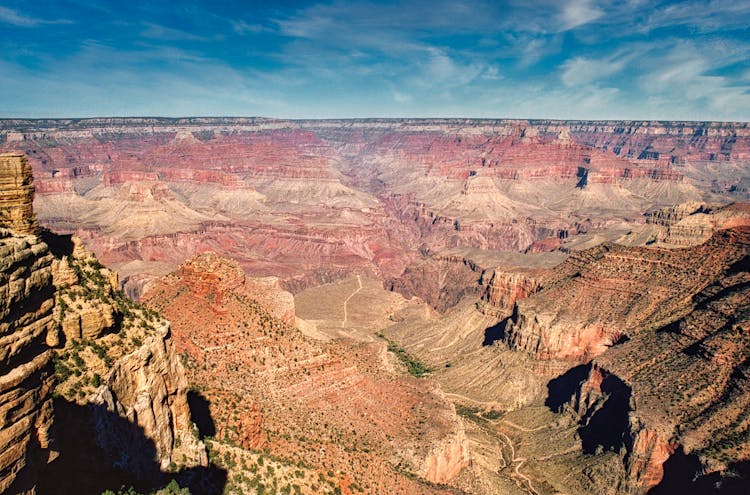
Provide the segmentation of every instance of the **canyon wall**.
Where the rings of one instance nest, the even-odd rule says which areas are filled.
[[[360,273],[391,279],[399,276],[424,253],[456,248],[538,252],[560,249],[577,236],[605,234],[613,229],[644,224],[643,214],[652,207],[688,201],[729,201],[746,197],[749,140],[747,123],[611,122],[433,119],[294,121],[231,118],[167,119],[110,119],[0,120],[0,148],[25,150],[36,176],[38,190],[37,207],[43,224],[64,232],[76,232],[102,260],[117,267],[136,295],[145,285],[177,267],[184,259],[211,250],[238,260],[247,272],[256,276],[278,276],[283,287],[295,291]],[[672,238],[680,237],[675,226]]]
[[[149,466],[148,477],[175,465],[189,468],[208,465],[205,448],[195,435],[186,399],[187,385],[184,371],[171,344],[167,323],[140,309],[123,297],[117,286],[117,275],[104,267],[74,239],[38,229],[32,206],[34,189],[30,166],[22,154],[0,156],[0,185],[3,204],[0,219],[0,290],[3,294],[0,312],[0,490],[4,493],[63,493],[80,485],[83,480],[104,484],[113,468],[139,479],[146,477],[137,460]],[[154,445],[153,457],[139,449],[145,443]],[[83,454],[87,462],[80,464],[83,443],[91,442],[91,449]]]
[[[54,379],[48,366],[52,355],[46,343],[47,337],[57,325],[53,317],[54,295],[55,289],[52,280],[52,256],[45,245],[31,237],[15,235],[5,224],[0,231],[0,359],[0,456],[0,491],[4,493],[34,493],[37,476],[48,460],[54,457],[49,432],[53,420],[51,394]],[[19,218],[13,218],[9,223],[16,223]]]
[[[642,248],[606,244],[574,254],[548,275],[538,292],[516,302],[511,316],[503,321],[499,338],[508,348],[541,362],[569,362],[569,370],[550,382],[547,405],[572,416],[576,422],[584,454],[613,453],[622,467],[620,475],[614,466],[608,472],[617,483],[616,493],[667,493],[678,488],[690,491],[733,485],[732,472],[747,461],[750,450],[746,404],[748,400],[746,372],[750,335],[747,331],[750,230],[745,226],[713,231],[708,241],[685,248],[668,247]],[[598,490],[610,481],[602,474],[589,474],[591,486]],[[720,224],[727,213],[719,209],[709,223]]]

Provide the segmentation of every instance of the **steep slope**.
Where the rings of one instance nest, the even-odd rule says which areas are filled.
[[[74,239],[38,229],[32,207],[34,188],[30,167],[22,154],[0,156],[0,195],[3,205],[0,221],[0,286],[3,292],[0,328],[0,430],[0,490],[6,493],[98,493],[107,488],[117,488],[123,483],[152,488],[165,485],[165,471],[172,469],[184,483],[200,486],[196,474],[207,466],[205,447],[196,437],[188,409],[184,371],[171,345],[168,322],[136,306],[117,289],[117,275],[104,267]]]
[[[314,492],[318,474],[333,478],[338,487],[346,479],[364,493],[451,493],[453,489],[426,483],[447,483],[460,486],[468,474],[458,477],[469,460],[464,434],[453,408],[432,381],[402,376],[383,344],[340,341],[323,343],[308,338],[287,323],[294,320],[292,296],[272,287],[263,288],[245,275],[237,264],[209,253],[186,262],[178,270],[151,287],[143,296],[146,304],[166,314],[172,322],[177,348],[186,358],[191,381],[198,385],[212,419],[211,434],[224,441],[218,448],[235,445],[248,449],[266,448],[270,453],[307,466],[301,483]]]
[[[36,241],[33,237],[17,236],[7,229],[0,229],[0,290],[3,294],[0,306],[0,407],[0,491],[4,493],[33,493],[37,477],[47,460],[51,458],[49,432],[53,420],[51,394],[53,378],[48,367],[52,354],[46,343],[47,335],[56,327],[53,316],[54,288],[52,281],[52,256],[45,245]]]
[[[742,236],[725,230],[717,232],[709,241],[691,248],[677,249],[625,247],[614,244],[606,244],[574,254],[554,271],[558,281],[546,283],[543,291],[532,297],[518,302],[511,317],[504,326],[503,338],[510,348],[528,353],[538,359],[564,359],[580,362],[585,362],[626,339],[670,321],[688,309],[688,298],[702,290],[745,254],[746,248]]]

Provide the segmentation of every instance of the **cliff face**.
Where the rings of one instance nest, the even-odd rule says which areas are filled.
[[[718,231],[708,242],[690,248],[678,249],[628,247],[612,244],[606,244],[576,253],[554,271],[556,279],[546,283],[543,291],[516,303],[513,314],[505,323],[503,337],[511,348],[528,353],[538,359],[565,359],[577,362],[585,362],[638,333],[661,323],[686,309],[688,298],[701,291],[733,263],[743,256],[744,244],[727,241],[729,231]]]
[[[48,340],[55,342],[56,409],[60,411],[56,425],[60,433],[60,458],[52,464],[43,481],[44,490],[52,494],[70,491],[95,491],[130,483],[145,487],[157,486],[167,471],[178,472],[208,464],[206,451],[192,424],[187,399],[187,381],[184,369],[172,345],[168,322],[134,304],[118,290],[116,274],[103,266],[81,246],[80,240],[47,235],[47,240],[68,253],[53,262],[57,304],[55,309],[56,335]]]
[[[163,324],[154,335],[147,337],[139,348],[115,362],[103,386],[99,388],[91,399],[91,403],[105,406],[106,410],[140,427],[145,437],[153,441],[160,470],[167,471],[171,466],[190,467],[207,465],[207,457],[205,449],[193,430],[187,398],[187,378],[174,350],[169,334],[169,324]],[[103,413],[97,422],[98,444],[120,465],[127,465],[140,457],[137,445],[122,442],[123,435],[118,430],[118,422],[108,421],[109,415]],[[148,470],[154,459],[147,459],[144,464],[130,466],[140,479],[145,479],[155,474]]]
[[[52,332],[56,324],[53,318],[54,288],[52,281],[52,256],[45,245],[32,237],[21,237],[6,229],[0,229],[0,464],[0,493],[33,493],[37,476],[50,456],[49,430],[52,424],[52,412],[51,391],[53,387],[53,378],[48,365],[52,355],[46,343],[47,335]]]
[[[24,153],[13,152],[0,154],[0,224],[13,230],[20,235],[37,234],[39,226],[35,213],[33,212],[34,184],[31,167]]]
[[[117,276],[84,250],[79,240],[39,231],[32,208],[34,190],[30,167],[22,155],[3,155],[0,159],[0,281],[0,471],[0,490],[4,493],[34,493],[41,482],[45,493],[62,493],[67,490],[117,488],[103,484],[114,469],[138,480],[157,481],[161,470],[174,467],[207,466],[205,447],[197,438],[190,423],[185,374],[169,339],[168,323],[134,305],[117,290]],[[144,444],[153,445],[153,456],[140,450]],[[86,488],[85,478],[94,484]],[[52,390],[57,394],[53,407]]]
[[[653,489],[655,493],[691,492],[731,486],[734,471],[750,458],[750,440],[747,415],[748,405],[747,361],[750,354],[750,335],[747,331],[750,307],[748,249],[750,245],[750,230],[746,227],[716,231],[706,243],[688,248],[640,248],[606,245],[574,255],[556,270],[557,279],[549,279],[538,293],[516,303],[513,315],[507,321],[504,337],[509,347],[539,360],[567,359],[579,364],[549,383],[547,404],[574,417],[583,454],[610,455],[609,468],[603,472],[587,472],[588,481],[582,485],[596,492],[615,482],[617,493],[643,494]],[[573,384],[562,396],[557,396],[558,384]]]

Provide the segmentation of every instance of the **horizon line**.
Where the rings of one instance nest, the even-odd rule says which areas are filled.
[[[333,122],[338,121],[361,122],[396,121],[466,121],[489,122],[527,122],[531,123],[542,122],[594,122],[608,123],[612,122],[645,123],[702,124],[750,124],[749,120],[699,120],[618,118],[596,119],[574,118],[534,118],[512,117],[331,117],[297,118],[259,116],[232,116],[202,115],[180,116],[135,115],[123,116],[112,115],[108,116],[68,117],[12,117],[0,116],[0,122],[19,121],[35,122],[46,121],[86,121],[109,120],[159,120],[186,121],[202,119],[218,120],[222,119],[231,120],[253,120],[275,122]]]

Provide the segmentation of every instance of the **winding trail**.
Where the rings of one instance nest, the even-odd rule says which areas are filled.
[[[533,495],[540,495],[534,488],[531,479],[520,471],[521,466],[528,460],[524,457],[516,457],[515,453],[515,449],[512,442],[508,436],[501,432],[498,432],[503,438],[509,447],[511,455],[510,465],[515,464],[514,471],[515,476],[526,482],[528,486],[527,490]],[[521,488],[527,488],[522,485]]]
[[[532,479],[520,471],[521,467],[528,459],[524,457],[516,457],[515,449],[512,441],[506,434],[501,431],[497,431],[497,425],[504,424],[513,428],[526,432],[531,432],[538,431],[547,427],[543,425],[535,428],[527,428],[516,424],[508,420],[503,418],[487,422],[494,426],[494,431],[500,436],[502,440],[510,449],[510,463],[506,464],[504,456],[501,451],[501,459],[503,463],[503,468],[509,466],[514,466],[512,477],[516,478],[516,483],[524,490],[533,495],[540,495],[538,491],[533,487]],[[480,401],[458,394],[448,392],[444,392],[444,396],[467,400],[476,404],[488,405],[489,403]]]
[[[357,275],[358,288],[351,293],[344,302],[343,307],[344,316],[341,324],[341,328],[345,328],[348,318],[348,314],[347,305],[350,299],[356,295],[363,287],[360,275]]]

